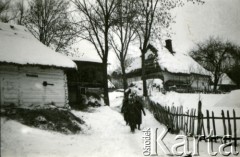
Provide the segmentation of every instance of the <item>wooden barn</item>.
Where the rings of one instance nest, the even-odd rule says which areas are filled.
[[[210,73],[206,70],[188,55],[183,53],[173,51],[171,40],[166,40],[166,47],[159,47],[158,49],[153,46],[149,44],[147,53],[145,55],[145,62],[146,68],[144,77],[147,79],[152,79],[157,78],[162,79],[165,90],[173,90],[181,92],[200,91],[205,91],[210,90]],[[132,64],[126,69],[129,84],[132,82],[142,80],[141,71],[141,67],[142,63],[140,57],[138,57],[133,60]]]
[[[85,95],[89,93],[91,94],[94,93],[98,95],[99,95],[104,92],[103,91],[103,75],[102,77],[103,70],[103,66],[100,60],[96,59],[89,58],[89,57],[82,56],[80,57],[70,57],[76,64],[77,65],[77,69],[73,69],[67,72],[68,85],[69,93],[69,105],[73,107],[79,105],[81,102],[81,95],[83,94]]]
[[[54,51],[37,40],[25,27],[21,26],[8,24],[4,23],[0,23],[0,100],[1,106],[8,105],[14,105],[18,107],[23,107],[40,106],[50,104],[60,107],[68,107],[68,88],[67,83],[66,72],[71,69],[75,69],[76,67],[75,63],[71,60],[65,56]]]

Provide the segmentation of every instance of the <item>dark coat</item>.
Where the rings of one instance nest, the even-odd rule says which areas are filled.
[[[145,116],[145,113],[142,103],[141,104],[138,100],[134,99],[132,100],[130,100],[128,106],[129,122],[132,123],[140,125],[142,122],[142,111]]]
[[[124,119],[128,125],[129,121],[129,107],[128,102],[129,104],[128,99],[129,98],[123,100],[122,110],[121,108],[121,113],[123,113]]]
[[[137,100],[135,100],[134,104],[135,110],[134,108],[136,115],[136,124],[141,124],[142,122],[142,111],[145,116],[145,113],[142,103]]]

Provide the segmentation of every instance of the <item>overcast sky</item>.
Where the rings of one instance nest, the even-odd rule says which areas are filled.
[[[189,4],[184,7],[177,10],[176,21],[177,22],[173,27],[174,32],[177,33],[173,37],[173,42],[175,46],[185,51],[187,51],[193,47],[196,42],[202,41],[206,39],[210,36],[217,36],[226,40],[229,40],[239,45],[240,47],[240,0],[204,0],[207,2],[203,5],[195,5]]]

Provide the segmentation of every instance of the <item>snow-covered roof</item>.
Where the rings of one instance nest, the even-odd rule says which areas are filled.
[[[25,64],[36,65],[41,65],[58,67],[67,68],[76,68],[76,66],[74,62],[70,59],[63,55],[54,51],[37,40],[25,27],[17,25],[15,25],[7,23],[1,23],[0,21],[0,62],[2,62],[18,64],[27,65]]]
[[[84,61],[89,62],[102,63],[101,59],[99,57],[99,59],[95,57],[94,59],[94,57],[90,57],[83,54],[84,55],[78,56],[68,56],[71,60],[76,61]]]
[[[223,85],[236,85],[234,81],[232,81],[232,79],[228,77],[229,76],[225,73],[224,73],[219,80],[218,84]]]
[[[158,52],[158,62],[162,70],[166,70],[173,73],[186,73],[188,74],[193,73],[205,75],[209,75],[211,74],[193,59],[193,58],[186,54],[179,52],[172,54],[165,48],[163,48],[159,51]]]
[[[69,49],[68,47],[68,52],[69,52],[73,55],[69,58],[75,61],[84,61],[93,62],[102,63],[102,61],[97,52],[93,44],[90,42],[86,40],[81,40],[83,39],[78,38],[75,43],[73,43]]]
[[[210,75],[210,73],[199,64],[191,57],[188,55],[181,52],[177,52],[173,54],[172,54],[164,47],[159,47],[157,53],[158,55],[156,60],[160,67],[163,71],[168,71],[172,73],[183,73],[188,74],[193,73],[205,75]],[[141,59],[142,58],[139,57],[135,58],[131,65],[126,69],[127,74],[128,73],[138,69],[141,69]],[[146,54],[146,59],[151,53],[150,49]]]

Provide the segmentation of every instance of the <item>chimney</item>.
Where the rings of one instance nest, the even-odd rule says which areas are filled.
[[[171,54],[174,54],[172,47],[172,40],[171,39],[167,39],[166,41],[165,39],[166,46],[165,46],[169,51]]]

